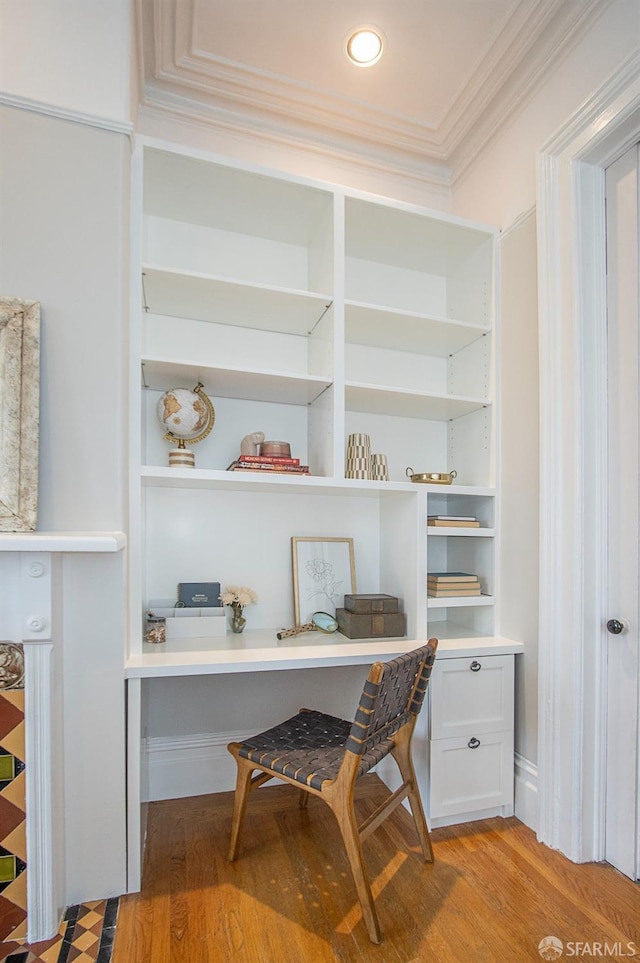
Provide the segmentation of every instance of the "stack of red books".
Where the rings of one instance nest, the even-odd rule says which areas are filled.
[[[245,471],[310,475],[309,467],[300,464],[300,458],[277,456],[248,455],[242,455],[229,465],[227,471]]]

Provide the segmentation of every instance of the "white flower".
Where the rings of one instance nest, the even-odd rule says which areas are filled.
[[[236,586],[230,585],[223,591],[219,597],[224,605],[229,605],[233,607],[238,607],[242,608],[257,601],[257,595],[253,590],[245,586]]]

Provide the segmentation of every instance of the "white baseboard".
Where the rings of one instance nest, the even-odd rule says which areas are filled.
[[[143,744],[142,769],[145,778],[141,782],[149,787],[143,802],[230,791],[235,788],[236,766],[226,747],[229,742],[242,740],[252,735],[252,730],[211,734],[196,734],[180,737],[156,737],[147,739]],[[537,789],[537,766],[515,753],[515,816],[533,830],[537,831],[538,798]],[[382,779],[393,789],[399,784],[396,771],[389,772],[383,764],[376,768]]]
[[[144,802],[230,791],[235,788],[236,766],[234,759],[227,750],[227,743],[234,741],[240,741],[252,735],[253,731],[195,734],[179,737],[155,737],[145,740],[141,762],[142,770],[146,777],[141,782],[149,788]]]
[[[515,816],[536,833],[538,828],[538,771],[537,766],[515,752]]]

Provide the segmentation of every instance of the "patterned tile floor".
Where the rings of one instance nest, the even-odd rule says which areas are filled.
[[[110,963],[114,943],[119,901],[117,897],[78,905],[68,908],[58,934],[54,939],[36,944],[0,943],[0,963]]]

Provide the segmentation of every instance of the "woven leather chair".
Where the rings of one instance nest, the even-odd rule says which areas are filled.
[[[250,791],[275,777],[302,789],[304,802],[308,801],[308,794],[319,796],[330,806],[337,819],[351,867],[369,938],[375,943],[381,942],[381,933],[370,887],[365,873],[361,842],[407,797],[425,859],[432,862],[433,854],[429,833],[417,786],[411,754],[411,741],[417,717],[423,703],[438,644],[437,639],[430,639],[427,645],[385,663],[374,663],[368,674],[354,721],[350,722],[315,710],[303,709],[294,717],[241,743],[230,743],[228,749],[235,758],[238,767],[230,845],[228,858],[233,861],[237,856],[239,835]],[[356,780],[388,754],[392,754],[399,768],[404,783],[358,827],[354,810],[354,791]]]

